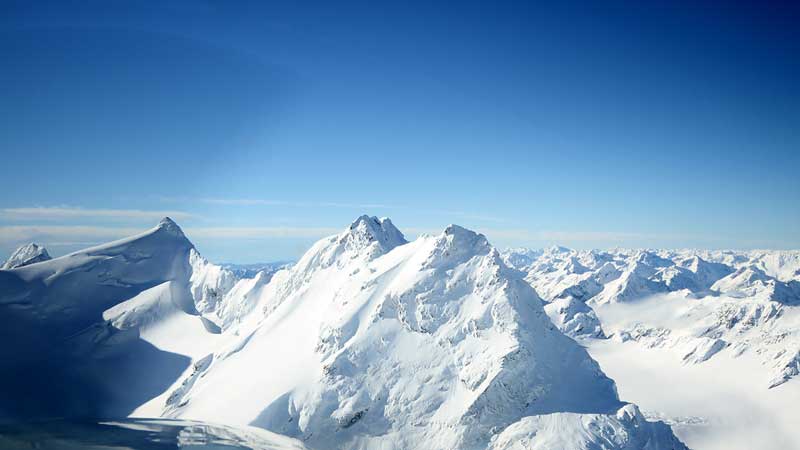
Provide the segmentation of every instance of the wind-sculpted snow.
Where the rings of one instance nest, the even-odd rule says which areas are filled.
[[[46,261],[52,259],[46,249],[42,246],[33,243],[29,243],[19,247],[11,255],[0,268],[0,270],[8,270],[21,267],[40,262]]]
[[[199,309],[214,309],[210,293],[229,284],[220,273],[201,260],[179,227],[167,217],[156,227],[137,236],[94,247],[58,258],[0,272],[0,337],[4,343],[0,350],[0,377],[4,387],[0,396],[0,417],[29,417],[125,415],[170,387],[198,354],[210,351],[219,329],[214,322],[201,316]]]
[[[614,384],[581,347],[555,329],[545,314],[540,299],[518,271],[508,268],[483,236],[454,225],[437,236],[424,236],[409,244],[401,237],[385,247],[382,234],[365,233],[364,221],[376,219],[361,218],[342,234],[317,242],[292,269],[277,274],[258,296],[259,305],[250,316],[229,329],[242,337],[203,361],[170,396],[164,413],[170,417],[197,418],[226,423],[246,423],[301,439],[313,448],[487,448],[494,436],[525,418],[570,413],[579,420],[610,421],[624,404],[618,400]],[[664,448],[684,448],[667,429],[650,437]],[[632,422],[615,422],[619,444],[607,448],[625,448],[623,434],[636,435]],[[604,439],[599,429],[584,432],[592,442]]]
[[[516,268],[526,272],[526,279],[546,299],[545,309],[555,325],[570,336],[584,338],[602,337],[608,335],[621,342],[636,342],[649,348],[671,348],[685,364],[699,364],[721,355],[736,357],[748,352],[757,354],[766,368],[765,385],[775,387],[798,375],[798,355],[800,351],[800,334],[796,317],[800,314],[800,252],[784,251],[764,251],[736,252],[732,251],[650,250],[572,251],[558,248],[535,252],[516,249],[504,253],[504,261],[524,263]],[[663,299],[646,303],[650,310],[644,310],[639,304],[653,298]],[[539,256],[528,260],[519,255],[535,255]],[[613,310],[614,314],[603,314],[606,309]]]
[[[147,289],[171,280],[188,279],[191,270],[188,261],[192,245],[172,222],[166,219],[159,226],[143,234],[88,249],[47,261],[19,268],[3,273],[3,278],[7,280],[0,296],[0,304],[13,309],[35,317],[38,322],[47,323],[48,333],[59,338],[64,338],[87,327],[96,321],[105,310]],[[186,289],[175,303],[188,312],[194,310],[189,293]]]

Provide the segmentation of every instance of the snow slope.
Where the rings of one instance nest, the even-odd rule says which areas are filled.
[[[536,253],[517,249],[506,251],[505,261],[520,261],[516,254],[539,254],[537,258],[517,268],[526,272],[526,279],[547,301],[545,308],[553,323],[572,337],[601,337],[614,334],[617,340],[634,340],[647,346],[672,348],[683,362],[693,364],[703,363],[729,346],[737,356],[748,351],[757,354],[765,367],[765,387],[776,387],[800,374],[800,332],[795,318],[800,312],[800,276],[798,272],[800,252],[784,251],[755,251],[749,252],[681,250],[646,250],[574,251],[560,248]],[[641,321],[622,321],[609,330],[610,325],[598,319],[596,310],[606,305],[639,302],[654,296],[677,299],[665,317],[680,317],[667,325],[658,321],[665,316],[626,314],[627,308],[613,308],[621,318],[642,317]]]
[[[517,448],[522,441],[534,448],[626,448],[685,449],[664,423],[646,421],[636,407],[620,400],[613,382],[583,348],[553,326],[538,295],[525,280],[523,272],[508,267],[484,236],[454,225],[435,236],[423,236],[409,243],[389,219],[361,216],[340,234],[320,240],[292,268],[240,280],[232,271],[205,261],[175,223],[168,219],[142,234],[39,263],[0,272],[0,401],[0,419],[60,417],[166,417],[256,427],[302,439],[310,448],[431,448]],[[564,298],[571,329],[588,332],[597,319],[585,303]],[[585,275],[593,271],[587,262],[571,257],[557,267]],[[557,247],[545,253],[564,256],[570,251]]]
[[[585,351],[551,325],[536,294],[515,270],[509,269],[483,236],[453,225],[437,236],[423,236],[409,244],[388,220],[363,216],[341,234],[317,242],[291,270],[279,273],[259,292],[256,311],[227,329],[241,339],[203,359],[168,399],[164,416],[251,425],[300,438],[312,448],[508,448],[508,437],[499,437],[505,429],[531,434],[544,427],[556,434],[574,436],[563,448],[585,448],[593,442],[607,442],[607,448],[636,448],[637,443],[650,442],[650,448],[683,448],[666,426],[649,423],[618,399],[613,381],[606,377]]]
[[[0,268],[0,270],[8,270],[52,259],[47,251],[44,247],[34,243],[28,243],[16,249]]]
[[[581,342],[616,379],[625,398],[643,404],[649,416],[664,418],[677,425],[678,434],[687,444],[701,448],[800,448],[800,437],[789,424],[798,418],[789,405],[798,398],[800,366],[800,251],[765,251],[645,250],[573,251],[539,251],[539,256],[516,268],[526,273],[526,280],[544,295],[546,311],[555,325]],[[526,251],[516,249],[505,252],[506,261],[518,261],[513,255]],[[690,384],[664,392],[663,386],[674,386],[677,379]],[[597,323],[604,335],[595,332]],[[591,314],[590,323],[583,319]]]
[[[615,448],[635,450],[648,450],[677,448],[670,427],[661,422],[648,422],[635,405],[629,404],[622,408],[614,415],[559,413],[537,416],[529,416],[510,426],[492,439],[490,446],[491,450],[543,450],[558,449]]]
[[[156,227],[139,235],[80,251],[58,258],[0,272],[0,343],[0,380],[4,387],[0,395],[0,417],[107,416],[124,416],[149,399],[162,393],[190,366],[191,360],[203,355],[220,340],[219,327],[201,315],[211,303],[207,294],[212,288],[227,287],[228,278],[199,259],[193,246],[174,222],[166,218]]]
[[[676,435],[691,448],[703,450],[800,449],[800,431],[797,427],[800,417],[796,402],[800,396],[800,383],[793,381],[772,389],[765,389],[763,365],[755,353],[747,353],[733,359],[723,352],[701,364],[686,364],[668,348],[649,348],[634,342],[621,343],[611,339],[585,341],[590,354],[598,361],[605,372],[616,380],[621,397],[637,403],[647,417],[663,420],[670,424]]]

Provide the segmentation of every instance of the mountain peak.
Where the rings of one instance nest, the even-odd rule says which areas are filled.
[[[489,243],[484,235],[454,224],[449,224],[445,229],[439,239],[444,239],[450,242],[454,245],[473,247],[479,247],[482,249],[489,246]]]
[[[374,216],[362,215],[356,219],[342,235],[340,241],[346,241],[361,247],[365,247],[376,243],[384,253],[389,251],[399,245],[407,243],[404,236],[393,224],[390,219],[385,217],[380,219]]]
[[[569,273],[581,274],[585,273],[590,270],[581,263],[577,257],[571,254],[566,260],[562,268]]]
[[[674,263],[670,260],[660,256],[654,252],[650,250],[638,250],[634,256],[635,263],[639,264],[643,264],[650,267],[654,268],[658,268],[669,267]]]
[[[522,247],[518,248],[509,248],[501,253],[504,263],[510,267],[520,269],[531,265],[543,254],[543,250],[534,250]]]
[[[744,282],[751,283],[759,281],[766,282],[774,279],[768,275],[760,268],[756,266],[750,265],[741,267],[734,272],[731,276],[733,278],[739,279]]]
[[[546,251],[545,252],[553,255],[562,254],[567,254],[572,252],[572,249],[563,246],[557,245],[553,245],[544,250]]]
[[[157,229],[166,231],[176,236],[181,237],[185,237],[185,236],[181,228],[169,217],[165,216],[166,217],[162,218],[157,226]]]
[[[434,246],[428,261],[429,266],[434,267],[449,267],[453,265],[462,263],[476,255],[486,255],[493,249],[484,235],[451,223],[440,235],[435,238]]]
[[[341,233],[321,239],[305,253],[295,266],[299,274],[305,270],[312,270],[316,267],[323,268],[335,264],[339,265],[348,264],[352,261],[365,259],[370,260],[387,253],[396,247],[408,243],[403,235],[392,223],[388,218],[378,218],[374,216],[362,215],[355,220]]]
[[[17,248],[8,259],[0,268],[4,270],[8,270],[52,259],[44,246],[41,246],[35,243],[28,243]]]

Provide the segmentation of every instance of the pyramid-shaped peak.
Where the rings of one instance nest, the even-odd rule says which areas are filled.
[[[174,220],[167,216],[165,216],[160,220],[159,225],[161,227],[175,227],[179,226],[174,222]]]
[[[461,263],[477,255],[486,255],[493,249],[484,235],[462,227],[457,225],[451,224],[445,228],[445,229],[439,236],[435,237],[434,244],[430,255],[428,261],[429,266],[450,266]]]
[[[553,245],[544,250],[546,251],[544,252],[551,254],[551,255],[572,253],[573,250],[569,248],[563,246],[557,245]]]
[[[0,268],[1,269],[8,270],[52,259],[45,247],[34,243],[29,243],[21,246],[14,251],[9,258]]]
[[[176,236],[181,237],[185,237],[184,233],[177,223],[173,221],[170,217],[166,217],[162,218],[156,228],[170,233]]]
[[[381,218],[373,216],[363,215],[354,220],[342,237],[342,241],[349,241],[360,246],[368,246],[376,242],[383,252],[387,252],[397,246],[407,243],[404,236],[393,224],[390,219],[385,217]]]
[[[678,264],[696,273],[700,267],[704,264],[708,263],[698,255],[693,255],[683,260]]]

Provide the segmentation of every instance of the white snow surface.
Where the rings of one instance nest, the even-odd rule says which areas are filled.
[[[561,413],[527,417],[506,428],[503,432],[493,437],[490,446],[492,450],[504,450],[597,449],[614,448],[636,450],[650,450],[678,448],[669,426],[661,422],[648,422],[635,405],[629,404],[621,408],[615,415]]]
[[[517,268],[526,273],[526,279],[548,303],[544,306],[553,322],[564,332],[574,337],[600,337],[613,334],[616,340],[635,340],[649,347],[669,347],[675,349],[682,361],[689,363],[702,363],[729,346],[737,354],[755,352],[765,367],[765,386],[773,388],[800,374],[800,330],[796,318],[800,311],[800,251],[747,251],[647,250],[577,251],[560,248],[540,252],[539,257]],[[665,325],[654,312],[658,304],[648,303],[651,313],[637,322],[626,321],[624,326],[615,325],[615,330],[608,330],[608,324],[597,318],[596,309],[605,305],[639,302],[654,296],[680,299],[667,314],[681,318]],[[505,261],[514,261],[516,254],[532,254],[516,248],[505,253]],[[615,308],[620,317],[631,319],[628,308]]]
[[[8,270],[52,259],[44,246],[41,246],[35,243],[28,243],[16,249],[0,268],[0,270]]]
[[[61,257],[0,273],[0,340],[11,344],[0,347],[0,418],[163,416],[261,428],[301,439],[310,448],[398,449],[413,448],[519,448],[520,442],[529,442],[528,448],[685,449],[664,423],[646,421],[635,406],[619,400],[615,385],[583,348],[552,325],[540,298],[518,270],[512,269],[482,235],[453,225],[437,236],[422,236],[409,244],[389,219],[361,216],[339,235],[320,240],[291,268],[240,280],[234,272],[204,260],[175,223],[167,219],[145,233]],[[561,324],[582,335],[600,336],[594,312],[584,303],[565,298],[561,309],[571,317]],[[591,261],[568,259],[558,267],[584,275],[593,271]],[[553,248],[541,253],[552,257],[570,255],[569,249]]]
[[[166,217],[157,227],[135,236],[0,273],[0,338],[5,344],[0,349],[0,380],[5,384],[0,399],[0,418],[55,416],[123,416],[164,391],[190,367],[192,360],[203,356],[225,339],[216,323],[217,317],[210,291],[228,289],[230,284],[224,273],[201,259],[178,226]]]
[[[683,448],[666,426],[648,425],[640,428],[616,418],[624,403],[619,401],[614,386],[582,348],[554,328],[543,311],[541,300],[516,271],[508,268],[483,236],[454,225],[437,236],[423,236],[408,244],[389,222],[362,216],[343,233],[317,242],[292,269],[276,274],[271,283],[259,292],[256,311],[229,330],[241,338],[203,361],[170,396],[164,412],[165,416],[254,425],[299,438],[314,448],[505,448],[503,442],[492,439],[513,424],[521,432],[543,423],[529,418],[552,417],[551,431],[577,435],[571,441],[576,449],[615,435],[617,441],[606,448],[636,448],[628,436],[636,436],[658,448]],[[581,421],[603,423],[603,430],[591,427],[577,434]],[[221,400],[235,408],[221,408]]]
[[[673,424],[679,436],[692,448],[800,448],[800,437],[793,424],[800,420],[793,405],[800,397],[800,294],[800,251],[623,250],[603,251],[541,251],[538,257],[517,267],[545,299],[545,309],[559,328],[580,341],[617,382],[623,399],[639,403],[650,417],[662,418]],[[594,327],[578,328],[589,309],[608,339],[594,332]],[[517,249],[504,252],[505,261],[519,260],[512,255],[527,252]]]

